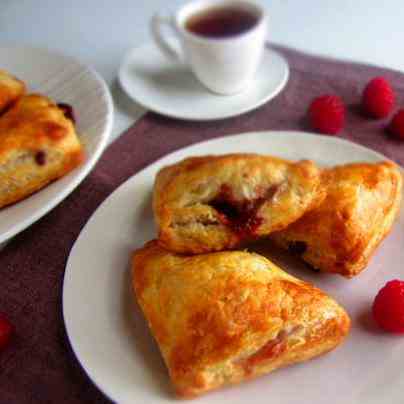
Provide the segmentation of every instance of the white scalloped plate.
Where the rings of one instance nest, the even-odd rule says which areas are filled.
[[[133,176],[121,186],[98,208],[81,233],[72,250],[66,268],[63,291],[63,311],[67,333],[76,356],[91,379],[109,397],[117,403],[174,403],[179,401],[172,394],[167,373],[155,343],[150,334],[139,308],[134,304],[131,292],[128,264],[131,251],[155,236],[151,206],[151,193],[154,177],[159,168],[191,155],[237,152],[255,152],[272,154],[291,159],[310,158],[322,165],[332,165],[358,161],[374,162],[385,158],[374,151],[341,139],[298,132],[261,132],[221,138],[194,145],[170,154]],[[288,404],[358,404],[390,404],[403,402],[404,372],[402,361],[404,354],[404,338],[386,334],[376,328],[370,318],[369,311],[375,294],[388,280],[403,277],[404,247],[404,208],[391,233],[381,245],[366,271],[350,281],[336,275],[316,274],[304,267],[301,263],[278,252],[272,252],[271,258],[287,271],[318,286],[336,298],[348,311],[352,319],[352,330],[346,342],[333,352],[308,362],[288,367],[246,383],[210,393],[191,402],[215,404],[221,403]]]
[[[77,130],[86,150],[86,160],[82,165],[67,175],[26,199],[20,202],[0,210],[0,246],[43,216],[69,195],[91,170],[100,157],[106,145],[112,127],[113,113],[113,104],[108,88],[104,81],[95,71],[72,58],[53,51],[36,48],[20,46],[0,47],[0,69],[5,69],[18,77],[27,83],[29,92],[37,92],[50,96],[54,101],[70,103],[73,107],[77,121]]]

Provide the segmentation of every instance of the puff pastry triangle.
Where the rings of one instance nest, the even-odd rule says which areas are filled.
[[[132,269],[133,289],[163,356],[176,391],[180,396],[192,397],[227,384],[237,383],[269,372],[280,367],[309,359],[334,349],[343,339],[350,329],[350,320],[347,314],[334,300],[318,289],[285,273],[264,257],[246,252],[222,252],[191,256],[176,255],[163,249],[156,241],[151,241],[133,254]]]
[[[194,157],[164,168],[157,174],[154,190],[153,205],[155,218],[159,231],[160,242],[169,250],[185,253],[200,253],[234,248],[247,240],[268,235],[274,231],[283,229],[298,219],[322,199],[323,195],[320,179],[320,171],[312,161],[293,162],[269,156],[250,154],[232,154],[230,155]]]
[[[84,155],[83,149],[78,138],[72,121],[66,118],[63,110],[46,97],[39,95],[26,95],[19,99],[0,119],[0,208],[24,198],[70,171],[82,162]]]
[[[399,211],[402,194],[402,176],[398,167],[393,162],[382,162],[373,164],[351,164],[339,166],[324,171],[324,182],[327,196],[319,206],[282,231],[272,234],[271,238],[279,245],[297,254],[314,268],[326,272],[337,273],[349,278],[359,274],[367,265],[376,248],[390,231]]]

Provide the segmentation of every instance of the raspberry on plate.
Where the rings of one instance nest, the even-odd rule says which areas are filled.
[[[404,140],[404,109],[400,109],[394,116],[390,123],[388,127],[388,131],[390,132],[392,136],[400,140]]]
[[[309,117],[312,128],[322,133],[331,134],[336,134],[343,128],[345,121],[345,107],[340,97],[333,95],[324,95],[314,99],[309,108]]]
[[[374,301],[372,310],[374,319],[379,326],[386,331],[396,333],[404,333],[404,281],[396,280],[388,282],[378,293]]]
[[[362,97],[362,106],[364,111],[368,116],[379,119],[387,117],[391,111],[394,105],[395,100],[395,96],[392,88],[389,83],[385,78],[381,77],[376,77],[369,82],[366,86],[363,92]]]
[[[8,319],[4,315],[0,314],[0,351],[7,346],[14,331],[14,329],[12,325]]]

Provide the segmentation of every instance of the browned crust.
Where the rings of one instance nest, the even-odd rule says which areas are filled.
[[[162,249],[155,240],[134,253],[132,263],[132,276],[133,288],[140,306],[157,341],[164,358],[177,394],[183,397],[192,397],[227,384],[237,383],[263,374],[285,365],[306,360],[324,353],[336,347],[348,333],[350,326],[349,317],[341,307],[323,292],[309,284],[289,276],[265,258],[258,255],[244,252],[220,252],[188,257],[174,254]],[[297,340],[300,332],[303,340]],[[275,345],[267,350],[268,344]]]
[[[0,118],[0,208],[18,201],[41,189],[51,182],[63,176],[81,164],[85,157],[84,149],[81,145],[72,122],[64,117],[63,112],[50,100],[46,97],[36,94],[24,96]],[[43,165],[35,164],[35,156],[37,152],[43,152],[48,156],[52,156],[52,161]],[[28,156],[22,163],[19,159],[21,155]]]
[[[367,265],[377,247],[390,231],[399,211],[402,193],[402,177],[399,169],[394,163],[386,161],[374,164],[361,163],[338,166],[325,171],[324,178],[327,192],[327,196],[319,207],[309,212],[286,229],[271,236],[276,243],[285,248],[292,242],[299,241],[306,243],[307,248],[301,257],[306,261],[319,270],[327,272],[337,273],[349,278],[359,274]]]
[[[320,171],[312,161],[293,162],[274,157],[254,154],[228,154],[230,155],[192,157],[170,166],[162,168],[157,175],[153,195],[153,208],[159,234],[159,241],[164,247],[177,252],[195,254],[234,248],[247,240],[265,236],[274,231],[282,229],[299,218],[308,210],[319,203],[324,196],[320,180]],[[222,187],[226,187],[234,193],[233,200],[240,203],[252,201],[267,196],[255,213],[259,221],[251,232],[240,232],[231,227],[221,213],[208,204],[219,194]],[[269,189],[275,189],[277,192],[267,193]]]

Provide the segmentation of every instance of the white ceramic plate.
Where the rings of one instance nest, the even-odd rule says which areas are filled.
[[[49,96],[55,101],[68,103],[73,106],[77,123],[77,131],[85,147],[86,153],[86,160],[82,165],[72,172],[26,199],[11,206],[0,210],[0,246],[12,237],[29,226],[48,212],[66,197],[81,182],[94,166],[106,145],[112,127],[113,111],[112,100],[108,89],[102,78],[92,69],[71,58],[53,51],[28,47],[19,47],[0,47],[0,69],[5,69],[18,77],[27,83],[29,92],[38,92]]]
[[[186,67],[172,62],[165,58],[153,44],[148,44],[139,48],[132,49],[125,57],[119,72],[119,80],[122,87],[130,97],[146,108],[168,116],[188,120],[213,120],[236,116],[256,108],[273,98],[284,88],[289,76],[289,68],[287,62],[279,53],[267,48],[263,55],[262,61],[254,78],[247,89],[240,94],[229,96],[213,94],[203,87]]]
[[[336,138],[296,132],[261,132],[222,138],[194,145],[170,154],[132,177],[114,192],[98,209],[89,221],[73,247],[66,268],[63,292],[63,311],[67,332],[76,355],[88,375],[105,394],[118,403],[160,403],[179,402],[171,394],[168,376],[158,351],[138,307],[134,304],[131,292],[128,264],[131,251],[155,236],[151,206],[151,193],[154,177],[159,168],[189,156],[213,153],[246,152],[268,153],[290,159],[311,158],[323,166],[359,161],[374,162],[384,158],[380,154],[361,146]],[[373,298],[381,286],[393,278],[403,278],[404,247],[404,213],[402,209],[399,221],[377,252],[367,270],[355,279],[347,280],[339,276],[313,273],[298,262],[278,252],[271,257],[287,271],[318,286],[336,298],[348,311],[352,319],[352,330],[346,342],[335,351],[311,361],[279,370],[250,382],[213,392],[192,402],[201,403],[249,403],[252,399],[255,404],[314,404],[401,403],[404,389],[404,338],[381,333],[372,323],[369,312]]]

